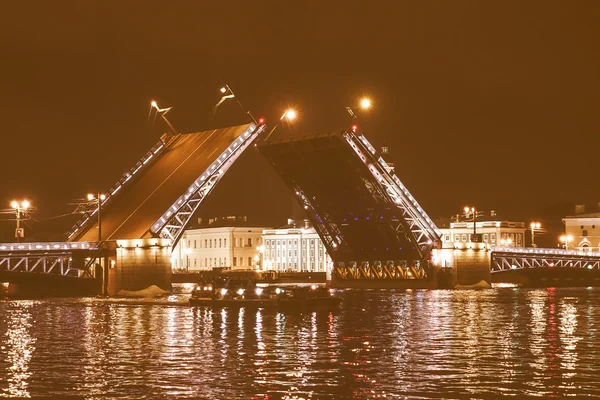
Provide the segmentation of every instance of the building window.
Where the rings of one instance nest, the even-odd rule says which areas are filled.
[[[223,265],[227,266],[227,257],[225,257],[224,260],[224,264]]]
[[[205,258],[204,265],[206,267],[208,267],[208,262],[207,258]]]
[[[222,240],[224,240],[224,247],[227,247],[227,239],[226,238]]]
[[[197,265],[197,260],[198,259],[194,258],[194,267],[198,266]]]
[[[196,246],[197,244],[195,239],[194,241],[193,244],[194,242],[193,248],[196,249]]]
[[[252,239],[250,238],[248,238],[248,242],[247,247],[252,247]]]
[[[483,236],[484,242],[488,242],[488,234],[484,234]]]
[[[445,235],[445,241],[450,241],[450,235]]]
[[[234,267],[237,266],[237,257],[233,257],[233,265]]]
[[[595,229],[595,225],[592,225],[592,229]]]
[[[252,257],[248,257],[248,266],[251,266],[252,264]]]
[[[222,246],[222,239],[219,239],[219,248],[223,247]]]
[[[491,241],[493,244],[496,240],[496,234],[492,233],[494,234],[491,234]]]
[[[460,240],[460,235],[456,234],[455,237],[455,242],[459,242]]]
[[[462,234],[462,241],[465,242],[467,241],[467,238],[466,234]]]
[[[584,237],[588,236],[588,231],[589,230],[586,229],[582,230],[582,236],[584,236]]]

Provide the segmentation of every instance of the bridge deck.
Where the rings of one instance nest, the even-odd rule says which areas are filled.
[[[150,237],[149,228],[198,177],[249,125],[243,125],[221,129],[217,129],[198,133],[182,134],[175,137],[166,150],[156,157],[130,181],[103,206],[101,218],[103,240],[130,239]],[[91,222],[70,237],[69,241],[94,241],[98,239],[97,224]]]
[[[419,255],[405,232],[399,229],[401,214],[397,207],[376,182],[373,176],[348,144],[342,133],[331,133],[284,140],[262,142],[258,147],[261,153],[269,160],[304,208],[327,248],[334,262],[348,262],[400,260],[419,260]]]

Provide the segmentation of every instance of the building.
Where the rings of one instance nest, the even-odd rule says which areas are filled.
[[[262,257],[263,269],[268,270],[296,272],[331,272],[332,262],[324,246],[315,229],[311,227],[307,219],[301,222],[288,220],[288,224],[278,229],[268,229],[264,230],[262,235],[264,245]]]
[[[454,221],[442,220],[436,222],[442,233],[441,239],[444,248],[448,248],[452,247],[458,249],[467,248],[475,242],[480,242],[492,246],[525,247],[525,232],[527,228],[524,222],[519,222],[509,221],[498,218],[493,210],[488,216],[478,217],[476,223],[476,231],[477,237],[473,237],[473,220],[469,221],[461,221],[459,217],[455,217]]]
[[[250,226],[246,217],[210,218],[205,225],[200,217],[198,221],[198,226],[186,230],[173,252],[172,257],[173,271],[181,271],[192,272],[211,269],[217,267],[229,267],[233,269],[254,269],[258,267],[260,259],[258,249],[262,244],[262,232],[269,227],[259,226]]]
[[[600,204],[597,205],[598,212],[589,213],[585,213],[585,205],[577,205],[575,208],[575,215],[565,217],[562,220],[565,225],[565,235],[561,236],[562,245],[569,249],[577,249],[585,251],[600,251]]]

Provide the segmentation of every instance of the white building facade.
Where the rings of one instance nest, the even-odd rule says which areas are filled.
[[[330,273],[332,266],[332,262],[322,242],[314,228],[308,227],[294,228],[270,229],[264,230],[262,235],[264,244],[262,257],[263,270],[274,270],[280,272],[325,272]]]
[[[525,235],[526,227],[524,222],[501,221],[489,220],[491,221],[476,221],[476,233],[480,238],[480,242],[492,246],[525,247]],[[442,235],[442,243],[445,248],[453,247],[457,249],[468,248],[473,241],[473,221],[468,222],[451,222],[449,228],[440,228]]]
[[[566,235],[563,235],[562,245],[565,246],[565,239],[567,249],[576,249],[584,251],[600,251],[600,213],[589,213],[587,214],[581,214],[573,216],[568,216],[563,219]]]
[[[213,269],[219,267],[229,267],[233,269],[256,269],[259,265],[259,253],[258,249],[262,244],[262,232],[268,227],[209,227],[186,230],[172,253],[172,262],[173,270],[191,272]]]

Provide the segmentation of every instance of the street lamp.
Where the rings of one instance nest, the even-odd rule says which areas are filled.
[[[568,250],[568,244],[573,240],[573,236],[569,234],[565,234],[565,235],[560,236],[560,241],[563,243],[565,250]]]
[[[98,193],[95,195],[91,193],[87,195],[88,201],[96,201],[97,206],[98,222],[98,240],[99,244],[102,240],[101,227],[101,207],[102,203],[101,202],[105,200],[106,197],[105,194]]]
[[[16,215],[16,224],[15,237],[18,243],[20,239],[24,237],[24,229],[20,227],[21,214],[31,207],[29,200],[24,200],[20,202],[15,200],[11,201],[11,208],[15,209]]]
[[[279,124],[285,120],[289,121],[290,122],[296,119],[298,115],[296,111],[295,110],[290,108],[285,111],[280,118],[276,125],[274,126],[265,139],[266,140],[267,140],[279,125]]]
[[[473,215],[473,240],[476,240],[476,211],[475,207],[465,207],[464,210],[466,215],[468,216],[468,214],[472,213]]]
[[[372,102],[370,98],[366,97],[365,97],[360,100],[358,108],[346,107],[345,107],[347,111],[353,119],[358,119],[357,113],[359,109],[362,110],[367,110],[371,108],[372,106]]]
[[[535,244],[535,231],[536,229],[540,229],[541,225],[539,222],[531,222],[530,226],[531,230],[532,240],[532,247],[537,247]]]

